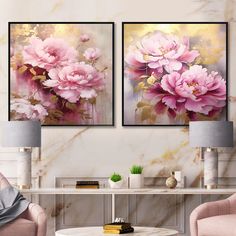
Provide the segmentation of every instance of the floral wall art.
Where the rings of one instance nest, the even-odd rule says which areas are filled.
[[[123,125],[188,125],[188,121],[199,120],[227,120],[227,27],[227,23],[149,23],[127,22],[123,24]]]
[[[114,87],[113,74],[113,41],[113,23],[36,23],[22,23],[9,23],[9,75],[10,85],[9,98],[10,102],[9,109],[9,120],[40,120],[43,125],[113,125],[114,121],[113,112],[113,85]]]

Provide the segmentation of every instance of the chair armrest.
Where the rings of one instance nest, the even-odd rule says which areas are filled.
[[[202,204],[195,209],[193,211],[190,216],[190,226],[191,236],[198,236],[198,228],[197,221],[201,219],[210,217],[220,215],[230,214],[230,203],[228,199],[224,199],[226,200],[214,201],[216,202],[210,202]]]
[[[5,175],[4,177],[0,171],[0,190],[1,190],[7,187],[11,186],[7,179],[6,180]]]
[[[230,201],[230,213],[232,214],[236,214],[236,194],[234,194],[232,195],[227,199]]]
[[[38,205],[33,203],[30,203],[27,212],[27,219],[28,219],[36,223],[37,227],[37,236],[46,236],[47,224],[47,217],[44,210]]]

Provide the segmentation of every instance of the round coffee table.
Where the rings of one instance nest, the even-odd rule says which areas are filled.
[[[106,235],[109,236],[117,236],[117,234],[103,234],[103,228],[101,227],[81,227],[77,228],[72,228],[56,231],[55,236],[102,236]],[[178,235],[178,232],[175,230],[163,228],[147,227],[134,227],[134,233],[124,234],[121,235],[128,236],[171,236]]]

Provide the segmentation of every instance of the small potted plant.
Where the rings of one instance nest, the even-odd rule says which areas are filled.
[[[143,186],[144,178],[142,173],[143,169],[143,167],[138,165],[134,165],[130,168],[129,183],[129,187],[134,189],[135,188],[142,188]]]
[[[113,173],[110,177],[108,181],[110,186],[110,188],[114,188],[118,189],[116,188],[121,188],[123,184],[123,180],[120,174],[117,173]]]

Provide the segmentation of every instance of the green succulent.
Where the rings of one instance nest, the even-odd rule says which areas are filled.
[[[142,166],[137,165],[133,165],[130,169],[131,174],[142,174],[143,168]]]
[[[119,174],[114,172],[111,176],[110,179],[111,181],[116,182],[120,181],[122,178],[120,174],[119,176]]]

